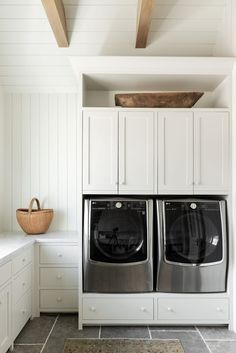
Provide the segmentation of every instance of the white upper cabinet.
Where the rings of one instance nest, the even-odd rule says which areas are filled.
[[[227,194],[229,185],[229,117],[227,112],[216,112],[197,112],[193,113],[183,112],[176,112],[160,113],[158,117],[158,145],[159,149],[158,156],[158,194]]]
[[[147,194],[154,194],[154,116],[154,112],[121,112],[119,115],[119,193],[122,194],[130,193]]]
[[[118,165],[117,167],[118,159],[118,113],[113,111],[89,111],[83,113],[83,193],[117,193],[118,189]]]
[[[154,112],[121,112],[118,119],[118,113],[110,111],[100,111],[86,111],[83,115],[83,192],[85,193],[136,194],[150,194],[154,193],[154,166],[153,168],[154,160]]]
[[[228,193],[229,181],[229,146],[230,142],[229,127],[229,117],[227,112],[200,112],[195,113],[194,122],[194,194],[224,194]]]
[[[229,190],[229,177],[230,173],[229,152],[230,141],[229,124],[229,113],[225,111],[190,111],[184,110],[173,111],[147,111],[121,110],[97,110],[85,111],[83,115],[83,194],[156,194],[209,194],[227,194]],[[157,112],[158,132],[156,137],[155,112]],[[157,166],[157,173],[153,166]]]
[[[189,112],[167,112],[158,114],[158,194],[193,194],[193,113]]]

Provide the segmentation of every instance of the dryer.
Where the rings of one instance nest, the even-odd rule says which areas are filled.
[[[175,293],[203,293],[226,292],[227,268],[227,239],[226,216],[226,201],[222,200],[176,199],[170,200],[157,200],[158,248],[157,282],[156,287],[156,291]]]

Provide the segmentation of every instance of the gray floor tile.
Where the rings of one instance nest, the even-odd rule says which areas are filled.
[[[235,353],[236,351],[236,342],[224,341],[208,341],[207,343],[209,347],[210,348],[212,353]]]
[[[158,330],[161,331],[196,331],[196,328],[193,326],[149,326],[149,329],[152,331]]]
[[[41,349],[42,349],[42,345],[15,345],[13,351],[9,351],[9,353],[40,353]]]
[[[23,329],[17,338],[15,342],[16,344],[19,343],[23,344],[25,343],[27,344],[44,343],[51,329],[56,317],[56,315],[43,315],[38,318],[34,318],[34,319],[29,321]]]
[[[211,339],[215,340],[222,339],[232,339],[236,340],[236,333],[232,331],[228,330],[228,328],[226,327],[198,327],[198,328],[202,335],[205,340]]]
[[[99,327],[84,327],[84,329],[79,331],[78,328],[78,315],[60,315],[47,343],[42,353],[62,353],[64,345],[65,339],[70,338],[99,338]]]
[[[159,339],[179,339],[184,349],[185,353],[209,353],[209,351],[207,347],[201,338],[201,337],[198,332],[177,332],[165,331],[167,332],[161,331],[152,331],[151,334],[152,334],[152,338]]]
[[[129,326],[125,327],[121,326],[105,326],[101,328],[101,338],[146,338],[150,338],[149,332],[147,326]]]

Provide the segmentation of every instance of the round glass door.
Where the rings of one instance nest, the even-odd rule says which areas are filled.
[[[108,204],[103,207],[98,207],[92,211],[90,234],[90,258],[95,261],[115,263],[125,263],[136,262],[146,260],[147,256],[147,241],[146,218],[146,207],[145,202],[142,202],[143,206],[138,204],[136,208],[132,203],[123,203],[121,208],[117,208],[117,203],[113,205]]]
[[[137,222],[137,218],[129,212],[125,211],[113,211],[111,219],[110,212],[104,212],[97,225],[94,231],[94,239],[95,247],[106,257],[113,260],[121,259],[122,260],[126,260],[136,254],[140,250],[142,246],[144,241],[144,237],[142,232],[140,232],[140,222]]]
[[[207,210],[198,209],[191,211],[188,206],[181,213],[177,212],[177,217],[175,218],[167,216],[166,223],[165,255],[167,261],[182,263],[196,264],[216,262],[222,260],[222,233],[220,221],[220,215],[219,211],[210,212]]]

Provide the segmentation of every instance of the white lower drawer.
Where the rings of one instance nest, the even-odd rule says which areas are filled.
[[[76,290],[40,290],[40,308],[43,309],[74,309],[78,308],[78,291]]]
[[[94,298],[83,298],[83,319],[88,320],[136,320],[153,320],[153,299],[151,298]]]
[[[13,281],[13,301],[16,302],[31,288],[31,265],[30,265],[20,273]]]
[[[31,290],[29,290],[18,302],[13,305],[13,332],[14,340],[20,332],[31,316]]]
[[[178,298],[163,299],[158,299],[158,319],[163,320],[217,320],[221,321],[224,320],[228,320],[229,316],[229,302],[227,298]]]
[[[43,264],[76,264],[77,266],[78,260],[78,246],[76,245],[41,245],[39,249],[39,255],[40,263]]]
[[[26,249],[21,251],[20,254],[13,259],[13,273],[14,275],[18,272],[20,271],[27,265],[32,261],[32,247],[30,247]]]
[[[59,268],[40,268],[40,287],[44,287],[49,289],[54,288],[64,288],[64,289],[72,287],[78,287],[78,269],[76,268],[61,268],[57,267]]]

